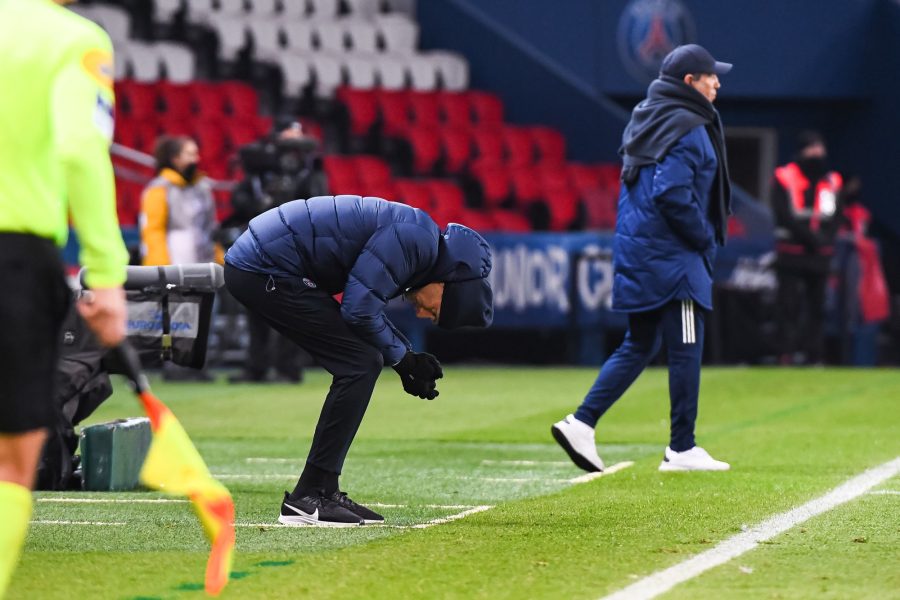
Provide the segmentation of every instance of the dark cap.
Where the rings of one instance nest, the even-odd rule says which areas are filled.
[[[439,327],[446,329],[453,329],[461,327],[487,327],[493,322],[493,309],[492,292],[488,278],[480,278],[461,281],[445,282],[438,323]]]
[[[696,44],[688,44],[676,47],[663,59],[660,71],[660,75],[669,75],[680,79],[689,74],[710,74],[723,75],[728,73],[732,68],[733,64],[716,61],[706,49]]]
[[[825,140],[823,135],[819,132],[815,130],[804,130],[797,135],[796,144],[798,151],[801,151],[811,146],[817,145],[821,145],[825,146]]]

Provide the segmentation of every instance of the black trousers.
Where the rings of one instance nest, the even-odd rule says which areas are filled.
[[[225,264],[225,282],[230,293],[250,311],[262,318],[276,330],[310,353],[317,362],[334,377],[317,424],[307,462],[323,470],[340,474],[350,446],[357,432],[370,400],[376,382],[383,368],[383,358],[378,350],[361,339],[351,330],[340,314],[340,305],[328,293],[317,288],[308,287],[298,280],[272,278],[268,276],[244,271]]]
[[[777,265],[778,289],[778,316],[781,344],[780,351],[785,354],[805,352],[807,364],[815,364],[822,361],[824,352],[824,329],[825,293],[828,276],[827,263],[806,265],[795,265],[782,261]]]

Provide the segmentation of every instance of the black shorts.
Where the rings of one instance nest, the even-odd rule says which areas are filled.
[[[55,425],[57,411],[53,402],[55,374],[58,356],[60,329],[71,299],[72,294],[66,282],[59,250],[52,241],[34,235],[0,232],[0,433],[19,433]]]

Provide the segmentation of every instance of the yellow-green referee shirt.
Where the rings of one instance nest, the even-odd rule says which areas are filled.
[[[30,233],[65,244],[70,216],[80,239],[80,263],[89,269],[88,284],[95,288],[115,286],[124,281],[127,255],[117,221],[113,173],[108,148],[112,138],[114,97],[112,87],[113,69],[111,41],[99,26],[48,0],[0,0],[0,232]]]

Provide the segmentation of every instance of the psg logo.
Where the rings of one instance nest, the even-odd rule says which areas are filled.
[[[620,58],[629,74],[641,83],[647,83],[657,77],[662,60],[674,47],[695,41],[695,25],[688,10],[680,0],[631,0],[624,10],[619,22],[617,34]]]

